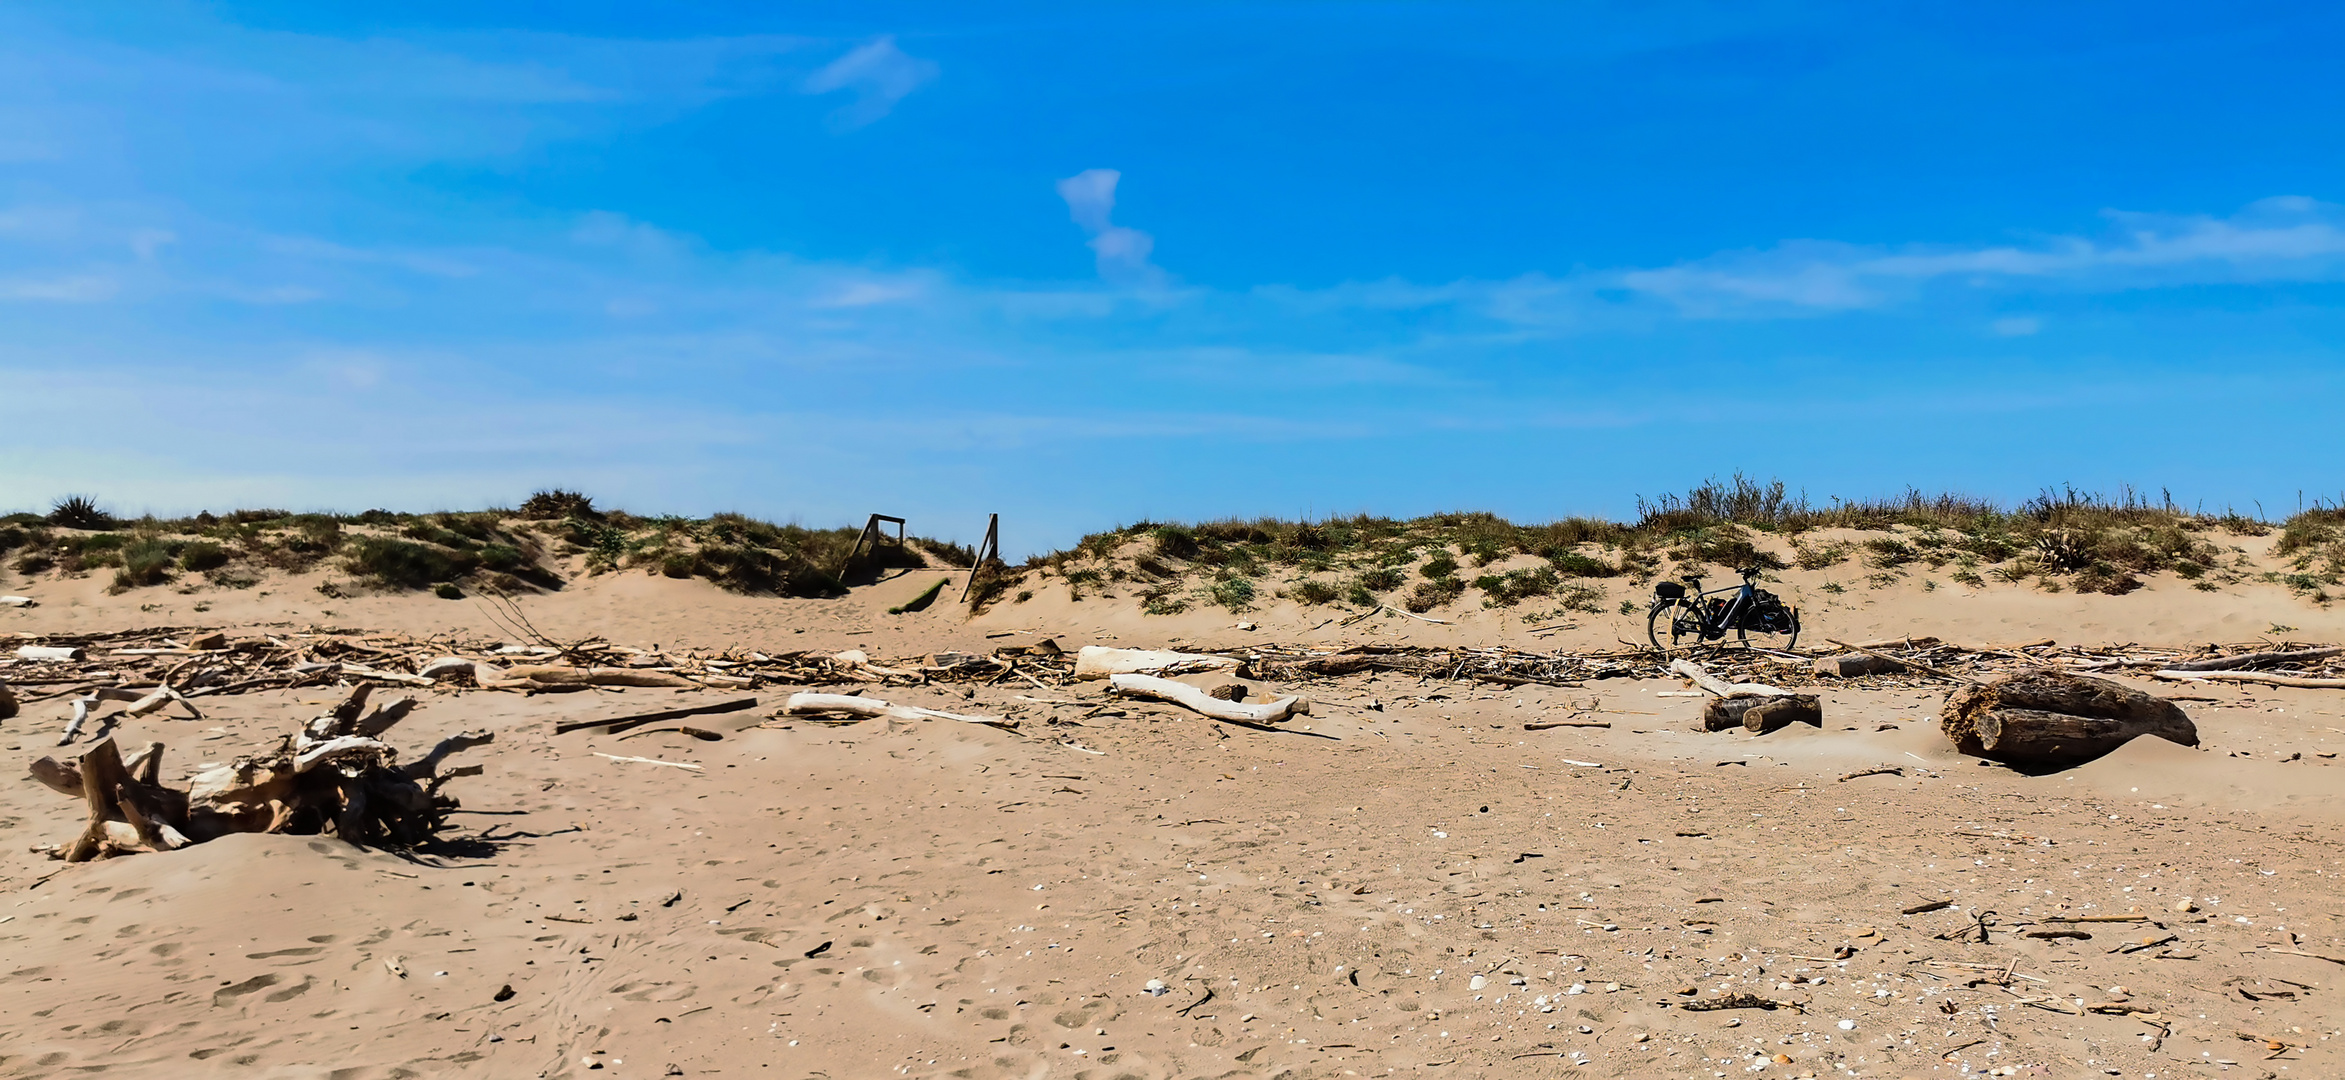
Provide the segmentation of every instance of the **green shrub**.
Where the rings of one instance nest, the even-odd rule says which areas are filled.
[[[1864,546],[1869,553],[1866,559],[1867,564],[1877,569],[1890,569],[1907,564],[1919,557],[1913,545],[1892,537],[1877,537],[1865,540]]]
[[[223,567],[229,560],[229,554],[221,545],[208,541],[195,541],[186,545],[180,552],[180,564],[183,569],[193,572],[203,572]]]
[[[537,491],[523,502],[518,512],[521,517],[532,520],[558,520],[568,518],[596,519],[602,516],[594,509],[591,497],[582,493],[557,488]]]
[[[1541,566],[1512,571],[1502,575],[1483,575],[1475,580],[1474,586],[1485,593],[1485,607],[1511,606],[1523,599],[1553,594],[1562,584],[1560,575],[1551,567]]]
[[[1585,577],[1610,577],[1620,574],[1620,568],[1606,562],[1569,550],[1557,550],[1545,555],[1554,571],[1564,576]]]
[[[1466,585],[1461,579],[1452,577],[1421,582],[1412,590],[1403,604],[1411,613],[1422,613],[1456,600],[1463,595]]]
[[[1287,595],[1301,604],[1314,606],[1332,603],[1343,596],[1341,592],[1335,585],[1316,578],[1306,578],[1297,582],[1287,590]]]
[[[442,582],[433,588],[434,595],[442,599],[453,600],[462,599],[465,594],[457,585],[449,582]]]
[[[1378,567],[1361,572],[1354,581],[1361,589],[1376,593],[1387,592],[1401,587],[1407,581],[1402,571],[1395,567]]]
[[[1561,609],[1599,615],[1604,609],[1605,594],[1602,589],[1589,585],[1576,583],[1563,587],[1557,594]],[[1633,601],[1628,601],[1629,610],[1632,614],[1635,609]]]
[[[170,580],[175,560],[174,545],[157,538],[142,537],[123,547],[119,554],[122,569],[117,572],[110,591],[118,593],[133,588],[158,585]]]
[[[526,560],[520,549],[506,544],[492,543],[483,546],[478,553],[483,566],[492,571],[508,573],[525,564]]]
[[[1197,534],[1188,529],[1175,525],[1158,526],[1152,531],[1153,551],[1160,556],[1181,561],[1193,561],[1200,551]]]
[[[1758,567],[1768,569],[1784,569],[1788,565],[1779,558],[1756,547],[1741,529],[1729,523],[1695,529],[1678,535],[1672,553],[1682,561],[1707,563],[1729,567]]]
[[[975,550],[967,545],[923,538],[912,540],[931,555],[948,566],[959,568],[971,568],[975,562]]]
[[[315,514],[303,514],[290,519],[296,532],[284,542],[287,549],[298,554],[315,557],[334,552],[341,547],[343,540],[342,526],[339,520],[331,515]]]
[[[1437,579],[1453,576],[1460,565],[1445,549],[1422,565],[1419,570],[1422,576],[1428,579]]]
[[[1234,613],[1242,613],[1250,610],[1256,594],[1252,581],[1243,577],[1231,577],[1216,583],[1208,592],[1215,603]]]
[[[449,552],[436,547],[388,537],[361,537],[351,545],[347,568],[354,574],[388,587],[418,589],[453,580],[479,567],[478,555],[467,552]]]

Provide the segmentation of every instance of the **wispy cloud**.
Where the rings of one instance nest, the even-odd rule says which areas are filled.
[[[2230,218],[2108,211],[2110,234],[2100,237],[2060,236],[2029,245],[1887,249],[1820,241],[1793,241],[1767,250],[1724,253],[1663,268],[1631,270],[1617,274],[1619,287],[1666,301],[1687,315],[1716,316],[1812,313],[1877,308],[1903,301],[1930,287],[2003,288],[2025,284],[2089,291],[2286,280],[2345,280],[2345,207],[2301,197],[2276,197],[2255,202]]]
[[[117,292],[120,284],[109,276],[89,274],[74,274],[51,277],[0,279],[0,299],[43,302],[88,303],[111,299]]]
[[[1118,170],[1093,168],[1059,181],[1056,186],[1075,223],[1092,236],[1088,243],[1094,251],[1099,276],[1113,284],[1139,286],[1160,285],[1165,274],[1150,262],[1154,239],[1147,233],[1112,223],[1116,189],[1122,175]]]
[[[892,35],[884,35],[854,49],[815,72],[805,81],[804,90],[812,94],[827,94],[843,90],[851,91],[857,100],[831,115],[832,124],[843,131],[859,128],[887,116],[898,102],[938,76],[939,68],[934,62],[910,56],[898,48]]]

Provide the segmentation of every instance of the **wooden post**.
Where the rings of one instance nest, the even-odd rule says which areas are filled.
[[[998,541],[999,514],[989,514],[989,524],[982,540],[976,551],[961,600],[965,605],[973,591],[974,583],[989,561],[1000,561],[1000,551]]]

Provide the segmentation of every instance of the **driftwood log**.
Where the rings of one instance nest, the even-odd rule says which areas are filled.
[[[947,720],[1008,728],[1017,727],[1016,721],[1001,717],[961,714],[912,706],[898,705],[879,699],[860,696],[802,692],[793,694],[785,704],[783,711],[786,715],[860,720],[882,718],[908,720]]]
[[[1121,649],[1086,645],[1079,651],[1072,675],[1077,680],[1106,679],[1119,674],[1165,674],[1237,668],[1242,662],[1235,658],[1205,654],[1196,654],[1157,650]]]
[[[2296,676],[2250,671],[2166,669],[2150,672],[2151,677],[2165,680],[2191,682],[2212,680],[2253,683],[2303,688],[2345,689],[2345,679]]]
[[[1263,703],[1251,704],[1217,698],[1198,688],[1171,680],[1144,675],[1127,673],[1110,676],[1110,688],[1115,694],[1159,700],[1179,705],[1210,718],[1252,725],[1278,724],[1298,714],[1308,714],[1310,710],[1308,699],[1290,696]]]
[[[2326,647],[2304,650],[2269,652],[2260,652],[2195,661],[2166,664],[2166,670],[2182,672],[2202,672],[2247,669],[2271,664],[2300,663],[2345,654],[2345,647]]]
[[[1669,670],[1683,676],[1703,690],[1719,697],[1782,697],[1797,696],[1795,691],[1757,683],[1729,683],[1715,677],[1699,664],[1687,659],[1677,659],[1670,664]]]
[[[1907,666],[1903,661],[1870,652],[1852,652],[1816,659],[1813,664],[1813,673],[1823,676],[1846,678],[1903,671]]]
[[[501,676],[481,677],[476,668],[475,678],[484,688],[525,689],[582,688],[590,686],[619,686],[657,688],[690,688],[699,684],[670,673],[625,668],[583,667],[568,665],[521,665],[505,669]]]
[[[2110,752],[2141,735],[2155,735],[2184,746],[2199,745],[2195,726],[2178,704],[2104,679],[2047,670],[2023,672],[1955,690],[1942,709],[1941,729],[1961,752],[2019,766],[2059,768],[2086,763]]]
[[[159,783],[163,743],[150,743],[125,760],[111,738],[99,741],[72,764],[44,757],[31,764],[31,777],[55,790],[84,799],[88,819],[73,841],[38,849],[70,862],[135,852],[171,850],[237,832],[331,833],[354,844],[410,848],[428,841],[458,804],[438,791],[449,778],[480,773],[478,765],[440,771],[447,755],[491,741],[488,733],[462,733],[441,741],[429,754],[407,765],[395,764],[396,751],[376,738],[408,715],[416,703],[404,698],[366,713],[367,685],[361,684],[337,707],[307,724],[270,753],[243,757],[196,775],[184,792]]]
[[[1712,732],[1741,727],[1755,734],[1767,734],[1793,723],[1804,723],[1821,727],[1822,717],[1819,698],[1814,695],[1794,694],[1786,696],[1741,695],[1707,700],[1702,715],[1703,730]]]

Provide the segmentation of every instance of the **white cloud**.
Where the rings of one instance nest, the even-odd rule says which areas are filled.
[[[2039,332],[2042,324],[2040,319],[2032,317],[2005,317],[1993,321],[1989,327],[1997,336],[2012,337],[2031,336]]]
[[[110,277],[84,274],[45,278],[0,279],[0,300],[84,303],[110,299],[118,290],[118,283]]]
[[[913,57],[899,50],[892,35],[884,36],[858,47],[815,72],[804,84],[805,93],[824,94],[851,89],[857,101],[832,114],[832,123],[842,129],[859,128],[887,116],[895,104],[938,76],[939,68],[934,62]]]
[[[1669,303],[1695,316],[1836,311],[1883,307],[1937,283],[1992,289],[2026,281],[2094,291],[2200,284],[2345,279],[2345,207],[2290,195],[2262,200],[2228,218],[2112,212],[2103,215],[2115,228],[2105,237],[2054,236],[2034,245],[1889,250],[1822,241],[1792,241],[1767,250],[1722,253],[1664,268],[1623,271],[1617,275],[1619,286]]]
[[[1119,285],[1161,285],[1164,274],[1150,262],[1154,239],[1147,232],[1115,225],[1111,220],[1120,171],[1094,168],[1058,181],[1056,186],[1075,223],[1091,234],[1090,247],[1094,250],[1097,269],[1102,278]]]
[[[856,308],[891,303],[918,298],[923,294],[923,289],[916,284],[865,280],[845,283],[831,294],[816,298],[810,305],[819,308]]]

